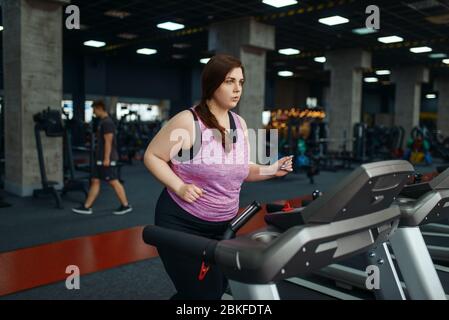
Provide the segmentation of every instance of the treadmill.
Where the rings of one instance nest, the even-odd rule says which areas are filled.
[[[406,294],[401,283],[393,261],[393,257],[386,242],[374,247],[367,253],[367,263],[379,267],[381,277],[380,288],[373,290],[377,299],[404,300],[408,297],[413,300],[446,300],[446,296],[432,260],[432,253],[437,254],[442,251],[427,247],[420,229],[427,224],[449,218],[449,168],[431,181],[405,186],[396,201],[401,211],[401,217],[398,229],[388,240],[405,286]],[[318,274],[344,284],[361,288],[365,286],[366,275],[359,270],[342,265],[331,265],[320,270]]]
[[[311,273],[328,265],[368,250],[377,245],[386,241],[398,226],[401,213],[399,207],[393,203],[414,170],[409,162],[401,160],[394,160],[365,164],[359,167],[323,196],[314,201],[307,207],[288,213],[281,212],[270,215],[271,225],[248,234],[231,239],[219,241],[151,225],[144,227],[143,238],[147,244],[177,251],[181,255],[186,255],[200,259],[206,264],[217,264],[228,278],[234,299],[280,299],[276,283],[287,278]]]

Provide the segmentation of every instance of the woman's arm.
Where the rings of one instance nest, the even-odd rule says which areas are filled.
[[[189,149],[193,144],[195,134],[193,116],[189,111],[182,111],[174,117],[157,133],[148,146],[144,156],[144,164],[148,169],[159,181],[186,201],[192,202],[202,195],[202,190],[194,185],[187,185],[176,175],[168,164],[171,159],[177,155],[180,149]]]
[[[284,176],[290,172],[293,171],[292,166],[292,156],[288,156],[278,160],[278,161],[271,165],[261,165],[249,162],[249,173],[245,181],[248,182],[253,182],[267,180],[276,177],[280,177]],[[247,126],[245,121],[242,117],[238,116],[243,129],[245,138],[247,142],[248,150],[248,158],[250,154],[250,145],[248,137],[248,131]]]

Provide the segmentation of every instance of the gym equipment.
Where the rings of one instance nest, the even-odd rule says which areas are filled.
[[[354,160],[358,162],[368,162],[382,160],[395,159],[402,158],[403,155],[402,146],[404,134],[404,129],[399,126],[394,126],[390,128],[382,126],[377,126],[369,127],[364,123],[356,123],[354,126],[353,136],[354,140],[353,148]]]
[[[279,295],[275,282],[302,274],[308,274],[334,262],[367,250],[374,245],[385,241],[398,224],[400,215],[399,207],[392,203],[413,171],[413,167],[406,161],[397,160],[362,165],[330,191],[301,210],[288,213],[280,212],[265,217],[270,226],[233,239],[220,241],[208,239],[151,225],[144,228],[143,239],[148,244],[173,250],[202,260],[206,263],[218,264],[230,281],[230,286],[234,299],[279,299]]]
[[[273,128],[278,130],[279,134],[279,158],[289,155],[294,155],[293,166],[294,173],[298,173],[304,171],[307,175],[311,184],[314,184],[314,176],[318,174],[317,162],[308,145],[308,140],[311,134],[311,130],[312,126],[320,123],[325,116],[324,110],[316,109],[297,109],[293,108],[289,110],[283,110],[279,109],[271,112],[271,120],[268,128]]]
[[[401,192],[396,202],[401,211],[401,217],[398,229],[389,239],[389,243],[402,276],[407,296],[414,300],[446,300],[446,296],[436,271],[431,257],[436,256],[441,257],[446,251],[446,258],[449,257],[449,250],[432,246],[426,246],[419,227],[423,226],[431,222],[439,221],[449,217],[449,170],[447,170],[429,182],[419,183],[406,186]],[[387,243],[383,243],[367,253],[368,264],[379,266],[381,283],[379,289],[373,290],[377,299],[407,299],[400,281]],[[339,265],[332,265],[321,270],[319,274],[344,284],[361,288],[365,288],[366,275],[356,269]]]
[[[437,215],[434,214],[430,219],[426,219],[425,223],[420,224],[423,235],[429,242],[427,246],[430,254],[434,260],[448,262],[449,260],[449,248],[441,245],[433,245],[433,241],[429,241],[433,238],[443,237],[444,239],[449,233],[449,226],[445,222],[447,223],[449,215],[449,201],[448,197],[449,193],[449,170],[447,167],[444,171],[430,181],[423,182],[410,185],[400,194],[411,201],[416,201],[437,191],[441,199],[432,210],[437,211]],[[440,211],[436,210],[440,206]],[[434,203],[437,200],[433,199]]]
[[[353,143],[354,138],[347,138],[347,134],[344,130],[342,138],[328,138],[328,124],[324,122],[318,123],[312,124],[310,137],[307,143],[308,147],[310,150],[310,158],[316,162],[316,167],[320,170],[326,170],[335,172],[339,169],[351,169],[351,165],[354,160],[351,152],[347,151],[347,143]],[[339,150],[330,151],[327,144],[331,142],[340,143]]]
[[[132,159],[139,158],[153,137],[161,127],[160,121],[146,122],[142,121],[138,112],[128,110],[128,113],[122,116],[117,125],[117,147],[120,159],[121,161],[125,160],[130,164],[132,164]]]
[[[426,130],[416,127],[412,129],[411,135],[407,143],[407,148],[404,154],[404,159],[409,161],[413,164],[419,164],[424,162],[428,165],[432,164],[432,158],[430,154],[430,144],[426,137],[424,131]]]
[[[447,161],[449,160],[449,138],[443,136],[440,131],[436,130],[429,130],[426,126],[422,126],[421,129],[424,139],[428,142],[430,151],[433,156],[439,157]]]
[[[55,199],[56,203],[56,207],[62,209],[61,197],[55,187],[58,183],[53,181],[49,181],[46,173],[41,136],[41,131],[45,132],[46,136],[52,138],[63,137],[64,152],[66,159],[64,159],[64,163],[70,163],[70,175],[68,179],[65,179],[62,194],[63,195],[70,191],[82,191],[87,197],[87,192],[84,186],[84,182],[75,178],[74,176],[73,159],[72,158],[70,137],[62,124],[61,112],[58,110],[53,110],[49,108],[32,116],[35,123],[34,130],[37,149],[40,173],[41,177],[42,189],[35,189],[33,192],[33,197],[51,194]]]
[[[354,137],[353,148],[354,160],[363,163],[367,161],[366,148],[366,137],[367,125],[364,123],[356,123],[355,125],[354,123],[353,136]]]

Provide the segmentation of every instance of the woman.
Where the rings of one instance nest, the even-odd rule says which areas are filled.
[[[155,215],[155,224],[163,227],[194,234],[214,239],[220,239],[227,228],[230,221],[237,215],[241,185],[245,181],[258,181],[284,176],[292,171],[292,157],[285,157],[270,166],[262,166],[249,162],[249,146],[246,123],[242,118],[229,110],[236,107],[241,97],[244,80],[244,69],[239,59],[226,55],[218,55],[210,59],[202,72],[202,99],[196,107],[178,113],[161,129],[148,146],[144,159],[145,165],[154,176],[166,186],[158,199]],[[220,299],[226,288],[227,282],[217,266],[211,266],[203,280],[199,280],[201,261],[182,256],[175,252],[159,248],[158,251],[165,268],[176,288],[177,292],[171,299]]]

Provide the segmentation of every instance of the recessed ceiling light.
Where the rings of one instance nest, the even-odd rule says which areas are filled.
[[[102,47],[106,45],[106,43],[101,41],[91,40],[87,41],[85,41],[84,44],[85,46],[98,47],[96,48],[101,47]]]
[[[105,12],[104,11],[104,15],[108,16],[122,19],[126,17],[130,16],[130,13],[125,11],[113,10],[109,10]]]
[[[378,78],[374,77],[368,77],[364,78],[364,81],[368,83],[374,83],[378,82]]]
[[[286,49],[281,49],[277,51],[281,54],[288,55],[295,55],[300,53],[300,50],[291,48],[284,48]]]
[[[431,52],[432,50],[432,48],[425,46],[421,46],[423,47],[414,47],[409,49],[411,52],[416,53],[420,53]]]
[[[332,16],[324,18],[319,19],[318,21],[323,24],[325,24],[331,26],[335,25],[342,24],[349,22],[349,19],[336,15],[337,16]]]
[[[191,47],[191,45],[187,43],[174,43],[173,46],[174,48],[183,49]]]
[[[376,75],[387,75],[391,74],[391,71],[389,70],[378,70],[374,73],[376,73]]]
[[[436,94],[426,94],[425,98],[426,97],[428,99],[435,99],[436,98]]]
[[[449,64],[449,59],[443,59],[442,62],[446,64]]]
[[[379,32],[375,29],[373,28],[356,28],[358,29],[353,29],[352,32],[360,35],[364,35]]]
[[[320,57],[316,57],[315,56],[314,61],[320,63],[325,63],[326,61],[326,57],[322,56],[318,56]]]
[[[403,40],[403,38],[398,36],[388,36],[384,37],[379,37],[378,40],[379,42],[386,43],[391,43],[402,42]]]
[[[429,55],[429,57],[434,59],[441,58],[446,58],[447,56],[447,54],[443,53],[433,53]]]
[[[282,77],[289,77],[293,76],[293,72],[289,71],[279,71],[277,74]]]
[[[148,48],[142,48],[135,51],[139,54],[148,55],[156,54],[157,52],[157,50]]]
[[[287,6],[295,4],[297,4],[297,1],[295,0],[263,0],[262,2],[265,4],[278,8]]]
[[[134,39],[138,37],[136,34],[126,33],[121,33],[116,35],[120,38],[121,38],[129,40]]]
[[[180,24],[172,22],[165,22],[157,25],[158,28],[164,29],[172,31],[182,29],[185,27],[183,24]]]
[[[202,58],[201,60],[200,58],[200,63],[205,64],[207,64],[210,59],[211,58]]]

